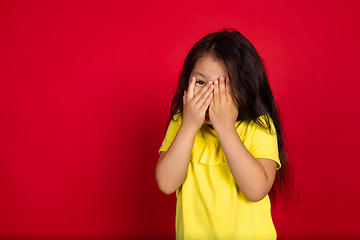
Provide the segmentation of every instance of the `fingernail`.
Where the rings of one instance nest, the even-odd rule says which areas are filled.
[[[209,81],[208,84],[210,84],[210,85],[214,83],[211,81]]]
[[[217,84],[218,84],[218,80],[215,80],[214,83]]]
[[[219,80],[223,81],[224,79],[225,78],[221,76],[219,79]]]
[[[192,80],[195,80],[195,77],[192,77]]]

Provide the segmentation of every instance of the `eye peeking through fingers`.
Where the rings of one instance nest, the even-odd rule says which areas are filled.
[[[197,79],[196,83],[202,85],[203,86],[207,84],[203,81],[199,80],[198,81]]]

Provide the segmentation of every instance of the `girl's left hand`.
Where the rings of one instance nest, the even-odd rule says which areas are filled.
[[[212,124],[215,130],[219,130],[219,129],[231,127],[235,127],[235,123],[238,115],[238,109],[235,103],[231,94],[230,84],[229,83],[229,79],[225,80],[222,76],[217,80],[215,80],[214,85],[214,96],[209,108],[209,117]]]

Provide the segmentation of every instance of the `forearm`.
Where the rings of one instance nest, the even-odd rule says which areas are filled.
[[[189,83],[188,91],[184,91],[183,101],[182,122],[172,143],[167,152],[162,152],[159,159],[156,169],[156,179],[161,190],[165,193],[170,194],[180,187],[185,179],[194,143],[196,133],[202,125],[205,119],[205,113],[212,99],[213,94],[212,93],[214,87],[211,80],[196,93],[196,77],[192,77]]]
[[[195,137],[196,131],[193,130],[183,125],[181,125],[176,136],[171,145],[167,151],[162,153],[157,164],[156,169],[156,179],[159,187],[164,193],[169,194],[173,192],[179,188],[184,180],[188,169],[190,159]]]
[[[276,170],[276,163],[271,161],[265,161],[269,159],[264,159],[266,164],[266,170],[264,167],[259,161],[259,159],[255,159],[243,144],[234,126],[233,127],[223,128],[218,130],[217,133],[219,139],[227,161],[228,165],[237,185],[248,199],[254,202],[258,201],[265,197],[271,188],[274,178]]]

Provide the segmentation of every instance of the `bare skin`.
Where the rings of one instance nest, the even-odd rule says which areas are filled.
[[[183,115],[183,121],[173,142],[167,152],[161,152],[156,169],[156,178],[160,189],[166,194],[170,194],[180,187],[186,176],[196,133],[200,128],[204,122],[212,125],[217,134],[226,158],[228,165],[237,185],[248,199],[254,202],[261,200],[267,195],[271,188],[276,174],[276,163],[272,160],[264,158],[259,159],[255,159],[243,144],[235,128],[235,122],[238,114],[238,110],[232,98],[227,72],[222,62],[209,55],[198,60],[191,74],[188,90],[184,94],[183,100],[184,104]],[[209,107],[208,116],[205,112]]]

